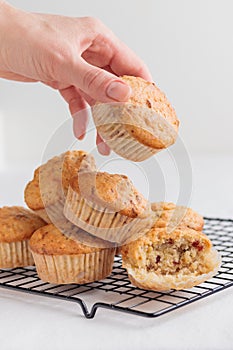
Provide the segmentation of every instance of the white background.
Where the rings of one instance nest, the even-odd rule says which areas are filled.
[[[233,126],[232,99],[233,63],[233,23],[232,18],[233,4],[232,0],[198,0],[194,1],[188,0],[120,0],[116,1],[102,0],[97,1],[93,0],[77,1],[73,0],[59,1],[31,1],[27,0],[14,1],[10,3],[29,11],[47,12],[75,16],[97,16],[142,57],[149,67],[155,81],[167,95],[176,109],[180,122],[180,135],[189,154],[193,172],[191,198],[179,201],[183,204],[189,205],[206,215],[221,216],[233,216],[232,180],[233,146],[232,130]],[[13,181],[14,199],[19,203],[23,203],[23,187],[32,175],[33,169],[41,162],[46,146],[56,129],[66,120],[70,118],[67,106],[57,92],[41,84],[29,84],[17,83],[0,80],[0,171],[11,175],[14,180],[18,172],[23,170],[25,174],[23,184]],[[161,152],[157,159],[163,169],[166,185],[166,197],[156,190],[156,180],[149,189],[151,200],[164,200],[177,201],[180,186],[184,186],[185,178],[178,184],[177,171],[172,165],[166,152]],[[119,164],[118,171],[128,173],[144,194],[147,194],[146,183],[140,178],[140,172],[129,171],[127,165]],[[89,150],[94,144],[94,137],[89,136],[86,141],[76,144],[77,148]],[[12,204],[13,198],[9,194],[0,197],[1,204]],[[59,152],[64,151],[63,143],[67,144],[67,137],[63,135],[57,144]],[[70,132],[68,146],[74,141]],[[211,185],[212,187],[207,197],[206,192]],[[150,172],[155,173],[153,166]],[[209,184],[211,178],[213,185]]]
[[[184,175],[179,183],[177,170],[167,152],[163,152],[156,158],[164,174],[165,181],[166,199],[176,201],[179,191],[179,186],[187,186],[187,193],[191,190],[192,196],[182,204],[188,204],[205,215],[228,217],[233,217],[233,143],[232,136],[233,124],[232,101],[233,63],[233,23],[232,19],[233,5],[232,0],[98,0],[75,0],[51,1],[12,0],[11,3],[26,10],[55,13],[76,16],[96,16],[108,25],[115,33],[141,56],[149,66],[155,81],[168,96],[176,110],[181,122],[180,133],[186,149],[190,155],[191,166],[193,170],[192,189]],[[78,306],[33,296],[1,290],[0,301],[0,322],[1,326],[0,339],[2,349],[89,349],[118,348],[133,349],[232,349],[233,340],[232,327],[232,288],[155,320],[142,319],[101,310],[97,314],[96,319],[89,321],[81,318]],[[46,146],[52,135],[59,125],[69,118],[67,106],[55,91],[39,84],[27,84],[8,82],[0,79],[0,205],[22,204],[24,184],[31,178],[34,167],[40,163]],[[126,163],[120,163],[119,172],[129,172],[139,188],[146,193],[148,189],[142,173]],[[160,188],[156,179],[155,166],[149,169],[152,186],[149,190],[151,200],[162,200]],[[70,127],[70,135],[63,135],[57,145],[59,151],[67,143],[72,144],[73,140]],[[79,148],[92,147],[93,141],[89,138]],[[184,168],[189,166],[186,161]]]
[[[188,0],[125,0],[111,1],[107,0],[63,1],[33,1],[25,0],[17,1],[11,0],[12,4],[29,11],[47,12],[75,16],[97,16],[107,25],[145,61],[151,70],[154,80],[167,95],[174,106],[180,121],[180,134],[185,149],[190,156],[190,164],[184,163],[184,167],[192,167],[193,171],[191,197],[179,200],[181,204],[189,205],[206,215],[223,216],[233,216],[232,180],[233,144],[232,132],[233,128],[232,98],[233,64],[233,23],[232,18],[233,4],[232,0],[198,0],[194,1]],[[14,180],[18,172],[24,172],[23,186],[31,178],[33,169],[41,163],[46,146],[57,128],[70,117],[66,104],[57,92],[41,84],[30,84],[10,82],[2,79],[0,83],[0,173],[10,174]],[[118,171],[129,174],[145,195],[149,192],[150,200],[164,200],[177,201],[180,187],[187,184],[186,178],[179,179],[175,162],[173,166],[167,151],[161,153],[156,157],[165,179],[165,198],[155,180],[146,188],[146,182],[142,179],[140,171],[130,170],[127,164],[120,163]],[[74,142],[70,124],[70,133],[68,137],[61,134],[55,153],[60,153]],[[84,142],[75,143],[76,148],[90,150],[94,145],[94,135],[90,134]],[[13,181],[14,197],[20,205],[23,201],[23,188],[19,188],[17,181]],[[0,204],[12,204],[13,198],[9,194],[0,197]],[[214,183],[208,197],[205,193],[210,185],[210,177]],[[181,149],[171,148],[175,156]],[[155,174],[153,165],[148,172]]]
[[[99,17],[107,25],[125,42],[141,56],[148,65],[155,81],[159,86],[166,93],[173,104],[181,121],[180,133],[190,153],[232,153],[233,142],[232,138],[233,120],[232,104],[233,60],[233,23],[232,18],[233,4],[232,0],[142,0],[120,0],[116,1],[102,0],[97,1],[93,0],[78,1],[74,0],[59,1],[51,0],[32,1],[28,0],[15,1],[11,0],[12,4],[26,10],[55,13],[74,16],[83,16],[87,15]],[[5,146],[5,165],[15,164],[20,160],[21,164],[31,164],[40,160],[45,145],[55,128],[69,116],[66,105],[55,91],[39,84],[27,84],[7,82],[0,79],[0,147]]]

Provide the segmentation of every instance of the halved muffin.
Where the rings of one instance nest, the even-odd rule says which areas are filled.
[[[170,202],[155,202],[151,204],[151,208],[155,214],[155,221],[154,226],[158,228],[167,227],[168,230],[172,230],[178,227],[187,227],[199,231],[203,229],[204,224],[204,220],[202,216],[190,208],[183,206],[178,206]]]
[[[77,176],[73,177],[70,184],[64,209],[64,214],[69,221],[90,233],[105,240],[120,244],[124,243],[128,240],[137,238],[143,230],[152,227],[153,219],[149,202],[137,191],[126,175],[112,174],[104,172],[83,172]]]
[[[213,249],[211,242],[202,232],[183,227],[184,228],[178,228],[171,232],[167,232],[166,228],[152,228],[146,235],[131,243],[122,247],[121,251],[122,255],[122,264],[127,270],[131,283],[140,288],[158,291],[163,290],[190,288],[207,280],[217,273],[220,263],[220,257],[215,249]]]
[[[27,266],[34,265],[34,261],[32,256],[28,248],[28,242],[34,231],[46,224],[42,219],[29,210],[19,206],[5,207],[7,206],[0,208],[0,268],[10,268]]]
[[[143,161],[159,151],[173,144],[176,140],[179,123],[175,112],[166,97],[155,84],[138,77],[130,76],[124,76],[120,78],[131,87],[132,93],[129,99],[126,103],[101,103],[97,102],[92,109],[93,118],[98,131],[102,138],[116,153],[125,158],[134,161]]]
[[[184,228],[184,227],[193,229],[199,231],[203,230],[204,222],[203,217],[199,214],[190,208],[183,206],[178,206],[170,202],[155,202],[151,204],[152,213],[153,219],[153,223],[152,228],[166,228],[167,232],[170,232],[177,228]],[[117,247],[116,253],[118,256],[121,252],[121,247]]]
[[[91,282],[105,278],[111,273],[115,252],[115,247],[106,246],[105,243],[93,237],[90,238],[91,246],[87,245],[80,242],[76,239],[69,238],[65,235],[56,227],[52,224],[49,224],[36,231],[30,239],[30,247],[35,263],[38,275],[43,281],[56,284],[63,284],[76,283],[81,284]],[[87,235],[86,241],[88,241],[88,234],[84,232],[80,232],[82,236]]]
[[[47,223],[56,222],[63,214],[64,201],[68,190],[70,179],[81,169],[85,169],[89,168],[95,170],[95,165],[94,158],[83,151],[78,151],[68,151],[58,156],[55,156],[46,163],[42,165],[35,170],[33,180],[28,183],[25,189],[25,201],[29,208],[33,210],[38,215],[44,219]]]

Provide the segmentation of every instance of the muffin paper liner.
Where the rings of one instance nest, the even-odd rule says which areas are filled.
[[[101,114],[95,117],[94,116],[94,120],[98,130],[100,132],[101,136],[106,142],[110,148],[114,150],[114,152],[126,159],[133,160],[131,161],[139,162],[147,159],[157,153],[160,149],[154,149],[147,146],[143,144],[138,141],[128,133],[128,131],[123,128],[121,124],[117,123],[113,118],[106,113]]]
[[[51,206],[46,206],[44,209],[34,210],[34,214],[35,213],[39,216],[45,221],[49,224],[49,223],[53,223],[55,224],[63,219],[64,201],[65,200],[57,200],[56,203],[49,205]]]
[[[136,112],[130,109],[131,105],[126,103],[122,104],[116,103],[110,104],[98,104],[93,107],[93,118],[98,131],[109,147],[121,156],[127,159],[138,162],[145,160],[158,152],[174,143],[177,136],[177,133],[171,124],[163,117],[157,114],[156,112],[146,108],[138,107],[138,112],[145,116],[145,121],[146,121],[150,114],[151,118],[151,113],[155,113],[156,116],[153,121],[153,130],[146,122],[143,127],[140,123],[140,117],[132,118],[132,113]],[[149,147],[136,139],[127,131],[126,125],[134,127],[138,127],[153,135],[154,139],[157,139],[162,146],[158,148]],[[127,115],[130,116],[129,121],[127,121]]]
[[[41,209],[37,210],[33,210],[34,213],[43,219],[46,223],[50,224],[51,222],[51,221],[47,213],[46,209]]]
[[[41,254],[31,251],[34,258],[38,275],[43,281],[55,284],[63,284],[76,283],[81,284],[103,279],[104,278],[111,274],[115,252],[115,248],[105,249],[93,253],[69,255],[51,255]]]
[[[24,241],[5,243],[7,242],[1,242],[0,245],[0,268],[12,268],[19,267],[30,266],[34,265],[34,261],[28,245],[29,240],[22,240]]]
[[[145,218],[131,218],[116,212],[109,211],[108,209],[103,209],[96,205],[87,201],[83,198],[70,187],[69,188],[64,209],[64,214],[67,219],[75,225],[92,234],[104,240],[117,243],[118,244],[123,244],[138,238],[143,234],[145,234],[145,229],[150,229],[153,222],[153,218],[150,214]]]
[[[121,156],[125,158],[133,161],[138,162],[145,160],[157,153],[159,150],[151,148],[139,142],[129,134],[126,130],[122,130],[122,125],[114,123],[109,126],[105,125],[105,129],[103,133],[103,138],[107,140],[108,146]]]

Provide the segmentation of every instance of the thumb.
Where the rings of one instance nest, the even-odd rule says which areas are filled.
[[[115,101],[124,102],[128,100],[130,96],[131,92],[131,88],[118,77],[98,67],[92,66],[82,59],[80,59],[75,66],[74,69],[75,70],[72,75],[72,84],[76,86],[80,89],[85,93],[95,100],[102,102],[108,102]]]

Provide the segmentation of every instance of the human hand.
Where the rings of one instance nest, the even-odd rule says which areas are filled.
[[[88,104],[92,105],[96,101],[104,102],[119,101],[126,102],[130,95],[130,87],[117,77],[125,74],[139,76],[147,80],[151,80],[150,74],[144,63],[99,20],[91,17],[76,18],[44,14],[28,13],[14,8],[4,2],[0,1],[0,77],[13,80],[28,82],[35,82],[39,81],[59,91],[69,105],[70,112],[74,119],[74,134],[81,140],[85,135],[88,114],[84,111]],[[103,154],[109,154],[109,148],[97,134],[97,144],[99,152]]]

